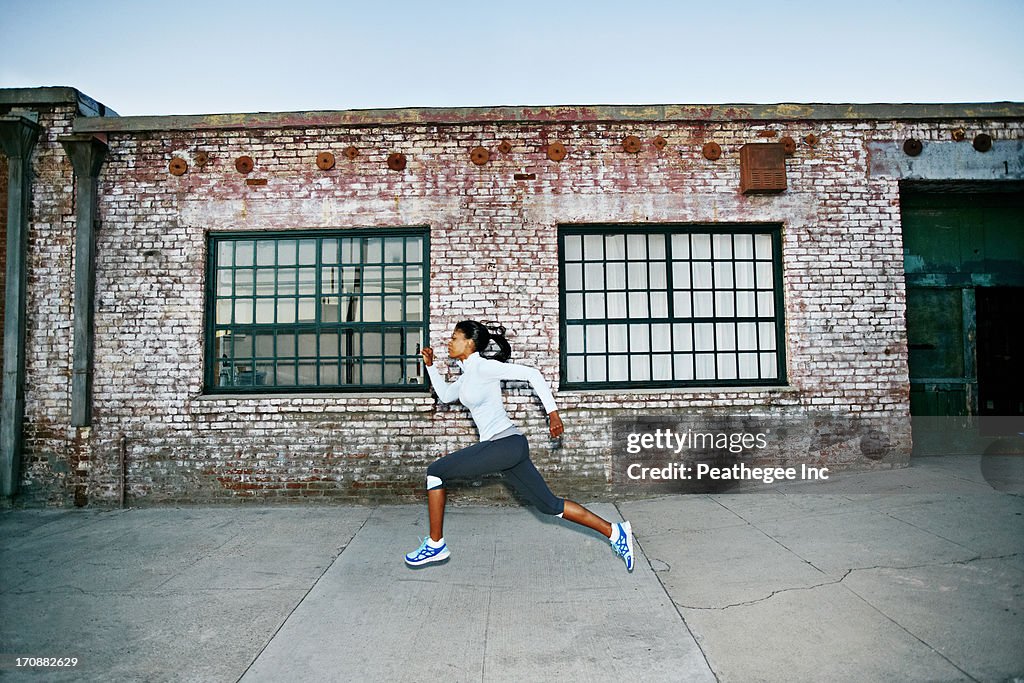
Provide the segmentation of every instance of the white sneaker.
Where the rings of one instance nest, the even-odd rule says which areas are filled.
[[[628,571],[632,572],[634,564],[634,552],[633,537],[630,522],[626,522],[615,524],[618,528],[619,532],[617,539],[610,542],[616,553],[624,559]]]
[[[405,556],[405,562],[411,566],[421,566],[430,563],[443,561],[449,558],[450,553],[445,542],[439,547],[434,547],[429,544],[429,537],[423,539],[421,545],[414,551]]]

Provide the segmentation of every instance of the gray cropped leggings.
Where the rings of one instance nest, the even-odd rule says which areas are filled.
[[[529,458],[529,445],[524,435],[512,435],[493,441],[484,441],[449,454],[432,463],[427,470],[427,476],[439,478],[442,483],[435,483],[429,488],[444,488],[448,479],[471,479],[487,473],[500,472],[519,494],[535,505],[543,514],[560,515],[564,509],[564,500],[553,494]]]

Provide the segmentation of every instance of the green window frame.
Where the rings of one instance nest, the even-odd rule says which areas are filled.
[[[427,335],[429,240],[428,228],[378,229],[331,231],[212,233],[208,234],[206,371],[204,381],[205,393],[270,393],[370,391],[426,391],[426,381],[419,354]]]
[[[612,225],[576,225],[559,227],[560,341],[561,388],[566,389],[786,385],[782,276],[781,224],[677,224],[656,226]]]

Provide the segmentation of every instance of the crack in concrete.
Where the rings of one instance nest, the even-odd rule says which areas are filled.
[[[0,592],[0,595],[11,596],[27,596],[40,594],[49,595],[57,595],[73,593],[78,593],[89,596],[97,596],[118,595],[136,598],[154,598],[236,592],[262,592],[266,591],[297,592],[306,592],[304,585],[300,585],[293,587],[271,586],[199,588],[187,589],[157,589],[151,590],[142,588],[138,589],[89,589],[68,585],[63,585],[57,587],[27,591]]]
[[[712,666],[707,653],[700,641],[696,636],[680,610],[680,606],[672,597],[662,578],[660,571],[654,569],[652,560],[644,550],[639,536],[634,535],[634,566],[638,554],[643,556],[662,590],[665,596],[669,601],[684,627],[701,654],[707,668],[717,683],[721,680],[718,673]],[[614,506],[621,519],[625,519],[619,506],[615,504]],[[666,565],[670,570],[670,565],[662,560],[655,560]]]
[[[377,509],[373,507],[346,543],[342,545],[339,552],[326,566],[304,593],[300,599],[265,642],[238,677],[235,683],[240,683],[256,663],[266,649],[276,637],[310,594],[314,591],[320,581],[337,561],[359,533],[364,529],[376,513]]]
[[[746,601],[719,606],[706,606],[686,605],[678,602],[673,599],[673,603],[682,609],[717,611],[738,607],[752,605],[766,601],[779,594],[796,591],[811,590],[825,586],[840,584],[854,572],[887,569],[902,570],[923,568],[944,567],[955,565],[966,565],[977,561],[1007,559],[1019,556],[1022,553],[1011,553],[1006,555],[992,556],[978,556],[965,560],[958,560],[936,563],[927,563],[915,565],[899,566],[878,565],[869,567],[856,567],[848,569],[840,578],[808,586],[801,586],[776,590],[764,597]],[[660,563],[665,561],[652,558]]]
[[[481,682],[487,681],[487,652],[489,641],[489,637],[491,618],[491,610],[493,595],[493,591],[489,591],[485,620],[484,642],[483,643],[481,661]],[[491,572],[492,577],[495,571],[498,551],[498,545],[496,542],[493,546]]]

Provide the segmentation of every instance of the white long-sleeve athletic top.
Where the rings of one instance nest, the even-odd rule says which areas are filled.
[[[502,400],[501,380],[519,380],[529,382],[541,400],[547,413],[555,412],[556,406],[549,385],[538,370],[527,366],[505,363],[496,360],[484,358],[474,351],[465,361],[456,361],[463,373],[453,384],[445,382],[434,365],[426,367],[437,397],[444,403],[459,401],[468,408],[477,427],[481,441],[487,441],[499,435],[506,436],[505,432],[518,433],[513,422],[509,419]]]

